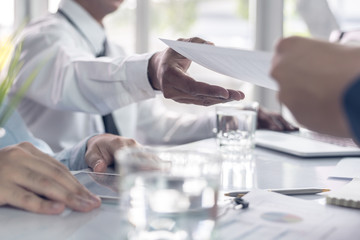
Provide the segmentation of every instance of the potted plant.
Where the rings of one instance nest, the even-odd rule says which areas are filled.
[[[0,108],[4,109],[0,113],[0,138],[4,136],[6,132],[4,128],[5,124],[12,114],[23,97],[40,70],[41,66],[37,67],[28,77],[23,85],[18,92],[17,92],[6,102],[6,106],[3,105],[10,89],[18,73],[22,66],[22,64],[20,61],[20,57],[22,46],[20,43],[14,50],[13,42],[19,31],[18,31],[10,37],[1,43],[0,48]],[[9,59],[13,52],[13,55],[11,61]]]

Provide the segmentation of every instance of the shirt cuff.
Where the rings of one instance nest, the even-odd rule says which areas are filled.
[[[61,162],[62,163],[66,166],[72,171],[85,169],[89,167],[88,166],[85,160],[85,154],[87,150],[87,143],[89,139],[97,135],[93,135],[83,140],[71,148],[67,149],[65,149],[62,151],[54,155],[54,158]]]

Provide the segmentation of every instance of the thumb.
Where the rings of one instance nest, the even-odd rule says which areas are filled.
[[[98,159],[100,160],[94,161],[92,165],[94,166],[89,166],[94,170],[92,171],[102,173],[106,172],[107,168],[107,164],[106,163],[103,159]]]

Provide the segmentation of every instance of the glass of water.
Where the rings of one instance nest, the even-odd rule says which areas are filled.
[[[201,151],[166,150],[143,148],[121,150],[116,154],[117,164],[117,171],[121,174],[120,188],[122,204],[127,210],[127,218],[132,227],[128,239],[147,239],[151,240],[170,239],[195,239],[203,240],[210,239],[215,224],[217,205],[217,197],[220,180],[221,158],[218,154]]]
[[[221,104],[216,106],[216,117],[217,139],[220,149],[224,152],[239,152],[246,153],[251,152],[254,147],[255,132],[257,125],[257,112],[260,105],[256,102],[252,102],[250,103],[233,103]]]

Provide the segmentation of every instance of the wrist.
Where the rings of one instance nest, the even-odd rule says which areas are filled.
[[[157,75],[157,71],[159,62],[159,58],[160,52],[156,52],[149,60],[148,69],[147,68],[148,79],[151,85],[154,90],[161,90],[160,82],[159,81]]]

